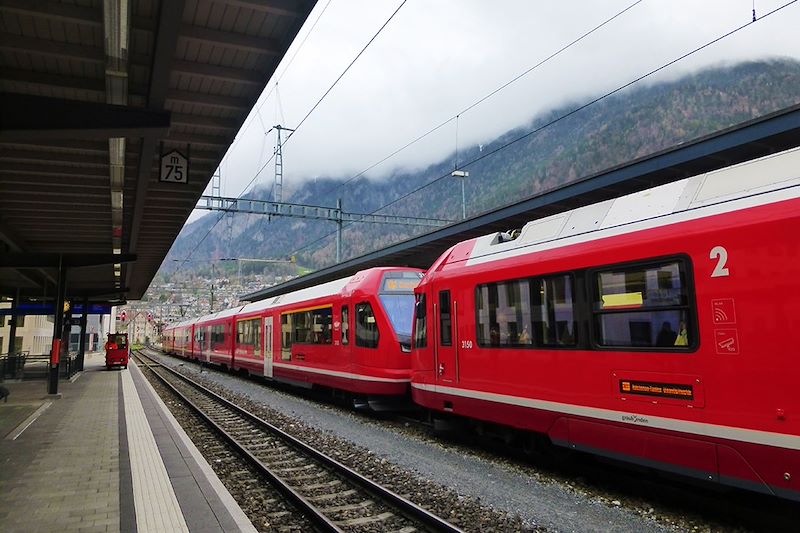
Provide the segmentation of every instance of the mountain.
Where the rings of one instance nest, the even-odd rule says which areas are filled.
[[[634,159],[799,103],[800,61],[777,59],[708,69],[674,81],[645,86],[616,94],[573,113],[582,102],[556,109],[483,145],[470,147],[458,153],[460,161],[476,161],[465,167],[470,174],[466,182],[467,216],[472,216]],[[172,259],[193,258],[182,270],[208,270],[208,259],[226,257],[271,258],[286,257],[299,249],[297,262],[314,269],[332,265],[335,258],[334,224],[322,221],[282,218],[271,219],[253,215],[233,215],[216,223],[221,214],[214,212],[184,227],[161,268],[165,272],[176,269]],[[380,213],[458,220],[461,216],[461,189],[457,178],[450,177],[452,157],[418,172],[397,174],[378,181],[361,178],[340,187],[344,177],[331,177],[301,184],[284,197],[286,202],[334,206],[336,197],[342,197],[344,211],[370,213],[388,204]],[[342,259],[352,258],[424,232],[427,228],[359,224],[344,228]],[[269,189],[257,189],[250,197],[269,199]],[[264,265],[245,265],[243,273],[250,269],[261,271]],[[198,247],[197,243],[216,225]]]

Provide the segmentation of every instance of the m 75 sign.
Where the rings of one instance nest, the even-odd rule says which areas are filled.
[[[188,184],[188,159],[177,150],[173,150],[161,156],[160,163],[160,170],[159,181],[164,182],[181,183]]]

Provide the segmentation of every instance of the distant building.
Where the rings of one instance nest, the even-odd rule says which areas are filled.
[[[0,353],[18,352],[23,351],[37,355],[50,353],[53,335],[54,319],[53,315],[28,315],[15,317],[7,316],[0,316]],[[102,339],[106,336],[108,329],[103,323],[99,315],[89,315],[87,322],[87,338],[86,351],[102,349]],[[78,352],[79,332],[78,326],[73,326],[70,334],[69,345],[69,351]],[[10,338],[12,321],[16,321],[17,325],[14,345]],[[10,303],[0,303],[0,308],[10,308]]]
[[[12,317],[6,316],[0,316],[0,353],[26,351],[31,354],[44,354],[49,353],[52,342],[53,326],[53,316],[37,315]],[[14,319],[17,324],[14,342],[10,339],[11,323]]]

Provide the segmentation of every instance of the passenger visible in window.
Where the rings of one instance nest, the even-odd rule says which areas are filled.
[[[668,321],[663,321],[662,327],[657,336],[656,345],[661,347],[678,345],[677,340],[678,335],[671,327],[671,323]]]
[[[518,338],[518,343],[521,344],[530,344],[531,341],[527,326],[525,326],[520,334]]]
[[[675,346],[689,346],[688,339],[688,334],[685,322],[681,320],[678,333],[674,343]]]
[[[495,324],[491,326],[490,331],[490,344],[493,346],[500,346],[500,333],[499,326]]]

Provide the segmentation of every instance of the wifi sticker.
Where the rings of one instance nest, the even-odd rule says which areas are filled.
[[[732,324],[736,323],[734,300],[731,297],[726,299],[716,299],[711,301],[712,307],[713,324]]]

